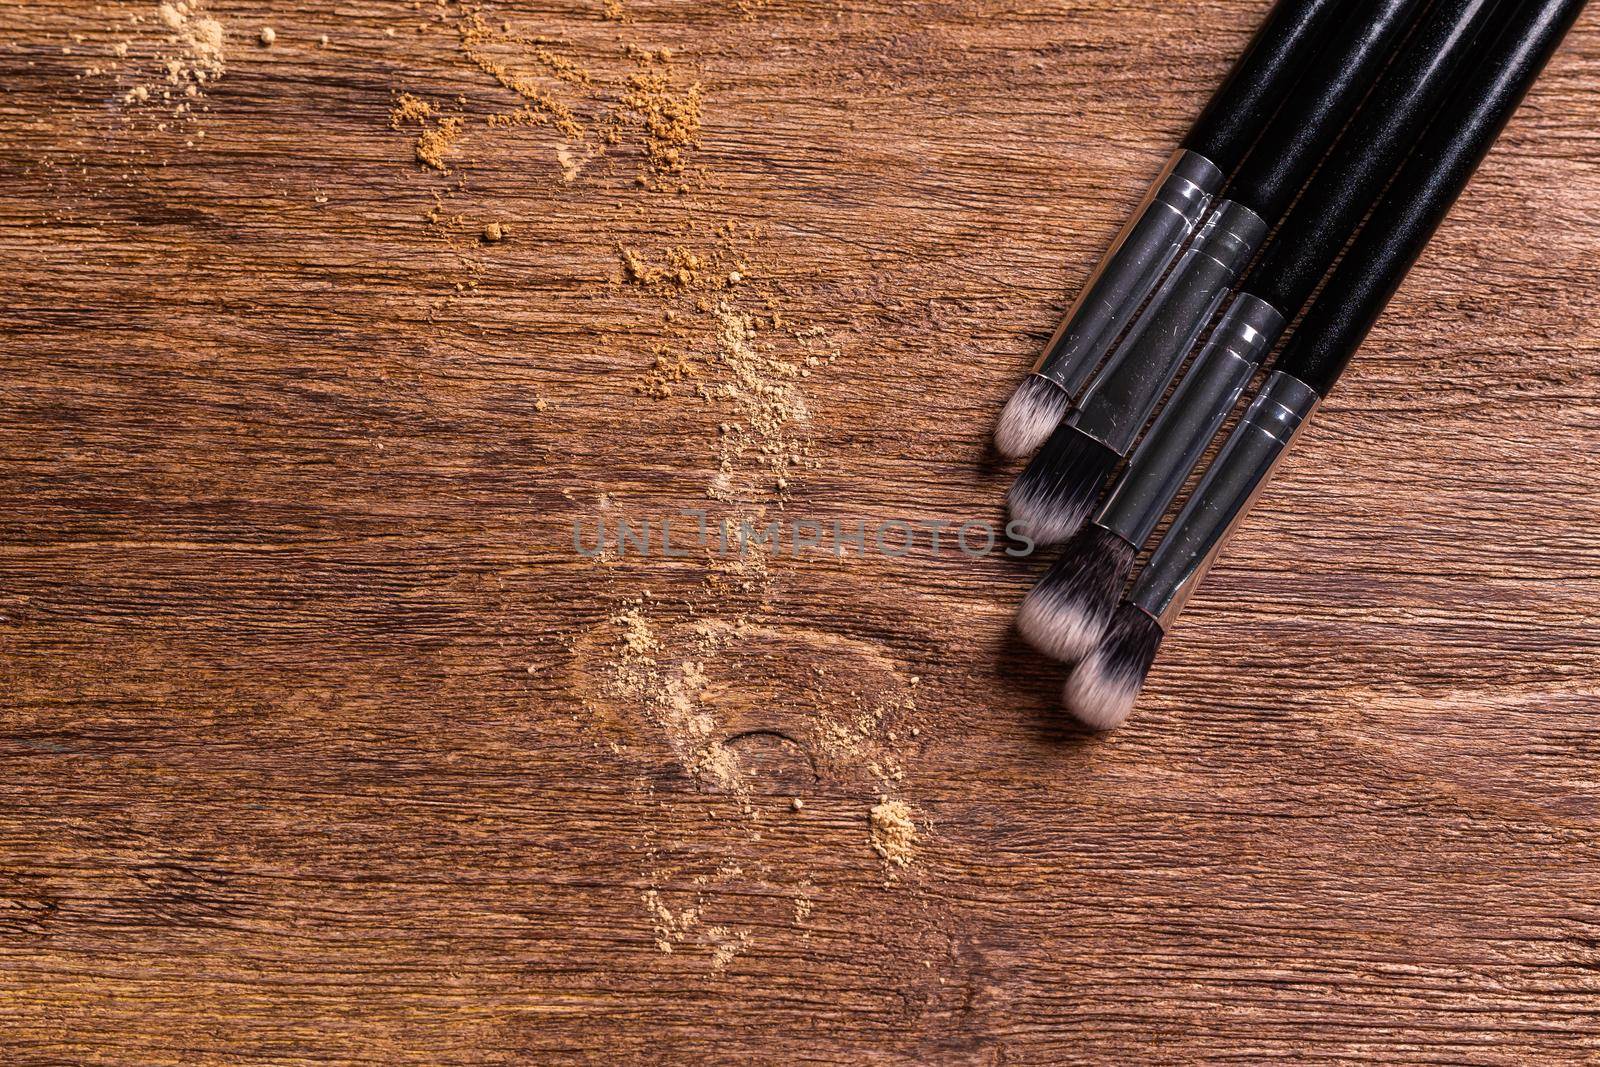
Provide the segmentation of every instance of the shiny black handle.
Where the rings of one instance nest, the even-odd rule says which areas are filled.
[[[1249,207],[1271,224],[1276,223],[1379,76],[1421,5],[1419,0],[1364,0],[1340,23],[1332,40],[1321,50],[1314,64],[1267,127],[1236,176],[1228,197]]]
[[[1293,87],[1307,71],[1310,59],[1328,36],[1329,27],[1355,6],[1353,0],[1279,0],[1247,49],[1190,130],[1182,146],[1209,158],[1226,174],[1235,170]]]
[[[1587,0],[1519,0],[1511,19],[1457,89],[1449,106],[1436,119],[1299,326],[1278,366],[1324,394],[1333,386],[1579,14]]]
[[[1312,295],[1315,288],[1388,181],[1401,166],[1458,75],[1469,62],[1475,43],[1481,51],[1517,5],[1517,0],[1438,0],[1375,86],[1335,150],[1314,177],[1244,282],[1243,288],[1293,319]]]

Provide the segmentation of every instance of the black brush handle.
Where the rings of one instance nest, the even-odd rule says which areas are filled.
[[[1290,320],[1297,315],[1392,175],[1401,167],[1474,49],[1507,22],[1518,0],[1437,0],[1372,90],[1334,152],[1310,182],[1241,287],[1267,302]]]
[[[1363,0],[1280,0],[1249,48],[1193,126],[1180,151],[1176,153],[1126,227],[1098,265],[1032,370],[1075,399],[1203,219],[1211,201],[1304,73],[1336,21],[1344,17]]]
[[[1181,147],[1208,157],[1226,175],[1236,169],[1293,86],[1308,69],[1308,61],[1326,37],[1331,24],[1354,7],[1354,0],[1279,0],[1242,56],[1191,128]]]
[[[1587,0],[1510,0],[1514,5],[1512,18],[1462,82],[1449,105],[1436,119],[1303,320],[1278,366],[1324,395],[1332,388],[1579,14]]]
[[[1332,40],[1320,51],[1314,64],[1270,123],[1235,177],[1229,198],[1245,205],[1271,224],[1280,217],[1372,86],[1421,5],[1421,0],[1363,0],[1344,18]]]

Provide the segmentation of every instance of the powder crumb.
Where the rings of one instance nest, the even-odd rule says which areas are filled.
[[[692,905],[675,911],[664,901],[656,890],[652,889],[644,894],[645,905],[652,918],[656,946],[661,952],[670,954],[675,944],[681,943],[695,926],[699,918],[699,908]]]
[[[548,401],[542,397],[536,397],[533,404],[534,410],[541,413],[547,410],[550,406]]]
[[[803,799],[796,797],[791,800],[790,809],[795,812],[799,812],[803,810],[804,806]]]
[[[674,384],[697,379],[698,373],[697,367],[681,353],[673,353],[665,346],[657,346],[655,350],[655,361],[643,381],[635,387],[636,391],[660,399],[671,398],[674,394]]]
[[[319,36],[318,43],[320,48],[327,48],[330,44],[330,39],[328,35],[324,34]]]
[[[712,942],[713,950],[711,958],[712,971],[721,972],[749,942],[749,935],[742,931],[732,935],[726,927],[716,926],[708,929],[705,934]]]
[[[647,267],[643,259],[636,252],[618,244],[618,252],[622,259],[626,278],[631,282],[638,284],[648,284],[656,279],[656,273]]]
[[[272,47],[276,39],[276,30],[268,25],[267,27],[262,27],[259,33],[259,40],[261,45],[268,48]]]
[[[155,23],[159,23],[159,41],[147,42],[158,68],[155,77],[131,88],[123,97],[125,103],[142,104],[159,99],[163,101],[198,97],[203,86],[218,79],[223,74],[226,35],[220,22],[206,15],[199,0],[174,0],[157,6]],[[128,42],[119,42],[114,51],[119,58],[128,55]],[[189,109],[181,103],[174,115],[185,115]]]
[[[909,866],[914,856],[917,836],[916,827],[911,815],[911,809],[902,801],[885,799],[870,809],[870,842],[872,847],[885,861],[901,867]]]
[[[506,236],[506,230],[500,222],[490,222],[484,227],[482,235],[485,242],[496,243],[502,241]]]
[[[756,319],[724,302],[716,305],[718,360],[732,378],[718,390],[721,396],[732,402],[744,417],[719,436],[719,470],[709,494],[715,499],[730,500],[741,498],[749,487],[736,484],[740,469],[753,460],[766,470],[780,494],[787,488],[789,470],[803,460],[803,449],[795,439],[791,427],[810,418],[804,396],[794,383],[800,367],[768,353],[758,342]]]
[[[665,74],[653,71],[630,74],[620,104],[634,114],[644,128],[646,164],[655,176],[677,175],[683,172],[686,162],[686,152],[697,143],[702,124],[701,87],[696,83],[683,90],[675,89]]]
[[[743,787],[744,771],[736,753],[718,741],[711,740],[703,746],[697,755],[688,762],[688,770],[697,778],[708,779],[721,789],[738,793]]]
[[[644,286],[675,286],[682,291],[710,287],[715,283],[708,256],[697,252],[685,245],[672,246],[665,251],[666,265],[658,268],[650,266],[641,254],[618,243],[616,247],[623,264],[625,281]]]
[[[435,114],[433,106],[415,95],[403,92],[397,99],[390,116],[390,128],[399,129],[404,124],[410,122],[421,123]]]
[[[460,133],[461,119],[454,117],[442,119],[436,128],[425,131],[418,136],[415,146],[415,155],[418,161],[431,168],[443,172],[449,172],[445,156],[453,150]]]
[[[409,124],[422,127],[414,146],[415,158],[424,165],[441,172],[448,172],[447,156],[453,149],[461,133],[462,119],[456,116],[439,118],[435,125],[428,125],[439,114],[433,105],[410,93],[401,93],[389,115],[391,129],[401,129]]]
[[[612,621],[621,627],[624,646],[627,653],[640,657],[652,655],[659,650],[660,646],[651,627],[638,608],[635,607],[613,616]]]
[[[572,141],[583,141],[584,130],[571,108],[546,91],[543,76],[585,88],[593,84],[593,77],[576,63],[541,46],[531,47],[536,42],[513,32],[503,25],[498,31],[490,27],[479,12],[469,11],[457,25],[458,43],[463,54],[476,66],[524,101],[523,106],[514,112],[489,117],[489,125],[549,124]],[[520,52],[519,60],[531,63],[542,69],[536,74],[526,73],[506,63],[500,56],[509,46]]]

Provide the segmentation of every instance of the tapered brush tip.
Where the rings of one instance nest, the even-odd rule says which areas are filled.
[[[1056,544],[1068,540],[1079,530],[1090,514],[1107,478],[1120,458],[1113,450],[1070,426],[1062,426],[1056,430],[1014,483],[1008,495],[1010,512],[1025,533],[1038,544]]]
[[[1108,629],[1095,649],[1078,664],[1064,685],[1062,696],[1064,707],[1086,725],[1097,730],[1112,730],[1123,724],[1131,713],[1164,636],[1160,626],[1147,613],[1125,602],[1117,611]]]
[[[1069,411],[1069,397],[1065,390],[1049,379],[1036,374],[1030,374],[1007,401],[996,427],[994,438],[995,446],[1000,453],[1011,458],[1025,458],[1042,446]]]
[[[1035,649],[1062,662],[1074,662],[1091,652],[1106,631],[1135,558],[1135,549],[1125,539],[1091,523],[1072,538],[1055,564],[1023,600],[1016,621],[1018,631]]]

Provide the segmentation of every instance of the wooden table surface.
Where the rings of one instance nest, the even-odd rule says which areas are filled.
[[[1009,616],[1043,562],[919,547],[909,555],[580,553],[597,525],[705,509],[713,521],[998,521],[1010,473],[986,451],[991,420],[1141,190],[1263,15],[1265,0],[944,0],[532,0],[495,4],[31,1],[0,8],[0,259],[5,376],[0,379],[0,1053],[8,1064],[1086,1063],[1272,1060],[1527,1064],[1600,1057],[1600,112],[1600,17],[1583,18],[1319,418],[1170,638],[1135,718],[1118,734],[1089,736],[1055,709],[1059,675],[1010,634]]]

